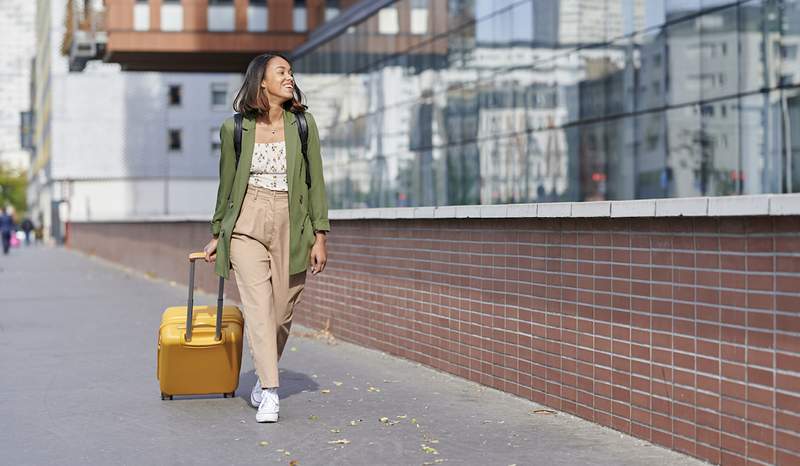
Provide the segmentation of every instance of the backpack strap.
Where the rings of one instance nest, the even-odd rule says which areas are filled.
[[[236,160],[236,164],[237,170],[241,153],[243,124],[243,115],[240,113],[235,113],[234,116],[234,145]]]
[[[243,115],[240,113],[234,113],[234,141],[235,156],[236,162],[234,174],[234,180],[236,175],[236,171],[238,170],[239,161],[241,153],[242,137],[243,126],[242,125],[243,119]],[[229,204],[233,193],[233,187],[228,196],[228,203],[226,206]]]
[[[310,166],[308,158],[308,126],[306,118],[303,112],[297,112],[295,115],[298,126],[301,143],[301,150],[306,166],[306,185],[309,190],[311,186]]]

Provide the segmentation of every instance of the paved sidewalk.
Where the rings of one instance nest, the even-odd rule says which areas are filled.
[[[246,345],[240,386],[236,398],[208,397],[161,401],[156,376],[156,340],[161,311],[168,305],[184,303],[186,290],[68,250],[44,247],[13,250],[10,256],[0,258],[0,451],[4,465],[247,465],[276,464],[325,465],[588,465],[703,464],[692,459],[564,414],[538,414],[533,403],[405,361],[347,343],[316,338],[310,330],[294,326],[281,366],[281,421],[276,424],[257,424],[247,398],[255,378]],[[197,295],[197,304],[214,303],[214,296]]]

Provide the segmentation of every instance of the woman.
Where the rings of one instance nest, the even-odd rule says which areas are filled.
[[[277,53],[265,53],[254,58],[249,65],[242,85],[234,101],[234,110],[243,115],[240,159],[237,166],[234,144],[234,118],[226,119],[220,130],[221,147],[220,178],[215,209],[211,223],[212,239],[204,248],[207,262],[215,261],[215,272],[228,279],[229,268],[233,268],[243,306],[246,332],[258,379],[251,393],[251,404],[258,409],[257,422],[277,422],[279,409],[278,386],[278,363],[289,335],[294,306],[300,300],[309,264],[313,275],[323,272],[327,260],[326,233],[330,230],[318,132],[314,119],[302,103],[302,94],[294,81],[291,64],[287,58]],[[308,127],[307,155],[309,168],[303,158],[297,119],[298,112],[305,115]],[[310,189],[306,182],[306,170],[310,170]]]

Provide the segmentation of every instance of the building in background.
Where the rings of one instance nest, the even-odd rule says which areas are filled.
[[[800,106],[800,72],[797,54],[800,31],[800,0],[689,1],[677,0],[608,0],[448,1],[404,0],[395,2],[361,2],[358,16],[349,10],[310,35],[308,42],[294,51],[299,80],[322,129],[331,202],[333,207],[373,207],[604,200],[794,192],[800,190]]]
[[[153,218],[210,218],[216,197],[219,149],[219,124],[232,114],[231,102],[242,75],[231,73],[187,73],[125,72],[116,64],[88,61],[83,72],[70,72],[70,58],[61,54],[64,29],[65,2],[58,0],[40,0],[37,17],[37,54],[34,86],[35,150],[31,167],[28,197],[33,217],[44,223],[46,234],[57,240],[66,234],[65,228],[67,221],[108,221]]]
[[[46,171],[69,166],[48,162],[51,150],[85,151],[75,142],[51,144],[59,131],[51,110],[71,107],[68,103],[52,100],[60,85],[77,97],[82,85],[47,79],[39,72],[59,73],[68,66],[49,68],[45,54],[37,60],[37,112],[35,177],[47,172],[47,180],[85,176],[136,179],[136,199],[162,200],[157,207],[134,207],[125,215],[190,214],[172,194],[214,182],[214,166],[157,154],[172,140],[212,143],[209,127],[229,110],[215,114],[206,103],[239,78],[202,77],[201,71],[241,70],[252,56],[265,50],[292,50],[298,81],[320,126],[331,208],[579,201],[793,192],[800,189],[800,59],[800,0],[687,1],[681,0],[421,0],[341,2],[326,0],[211,1],[109,0],[100,20],[81,17],[68,35],[71,69],[86,68],[85,79],[98,84],[83,100],[105,92],[126,107],[94,108],[108,113],[101,121],[127,130],[93,150],[117,155],[101,163],[53,176]],[[71,213],[89,218],[105,211],[83,201],[72,201]],[[98,64],[98,59],[119,63],[122,69],[156,72],[194,71],[190,74],[130,74]],[[189,112],[165,104],[174,94],[178,84]],[[182,119],[205,114],[209,120],[185,126]],[[72,195],[80,190],[68,183],[52,191]],[[184,179],[183,189],[164,180]]]
[[[106,12],[101,35],[94,40],[103,47],[101,58],[108,62],[120,63],[124,70],[159,71],[241,72],[255,55],[268,51],[289,52],[306,41],[308,33],[352,4],[353,0],[105,0]]]
[[[0,88],[0,164],[12,170],[22,172],[26,171],[29,165],[30,155],[22,143],[22,119],[28,117],[20,115],[30,109],[30,85],[32,68],[31,61],[35,52],[34,22],[36,17],[36,2],[28,0],[0,0],[0,51],[0,80],[2,84]]]

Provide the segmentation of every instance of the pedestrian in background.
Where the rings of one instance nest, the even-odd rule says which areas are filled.
[[[13,218],[8,212],[6,207],[3,207],[0,216],[0,236],[2,240],[3,255],[7,255],[10,249],[12,236],[16,231],[16,227]]]
[[[30,240],[31,232],[34,228],[33,222],[27,217],[25,217],[20,225],[25,235],[25,242],[26,246],[30,246]]]
[[[313,276],[323,271],[327,262],[326,234],[330,229],[318,131],[315,121],[302,102],[303,96],[294,80],[291,63],[282,54],[266,53],[255,57],[248,66],[243,83],[234,101],[234,110],[243,115],[240,159],[237,163],[234,147],[235,118],[226,119],[220,130],[221,150],[219,183],[215,210],[211,221],[212,239],[205,247],[206,261],[216,261],[215,272],[227,279],[230,267],[234,270],[243,308],[246,333],[258,378],[251,392],[251,404],[258,409],[257,422],[277,422],[279,409],[279,378],[278,363],[289,335],[294,306],[300,301],[309,265]],[[307,161],[303,155],[299,127],[303,123],[307,128]],[[310,184],[305,175],[310,171]]]

